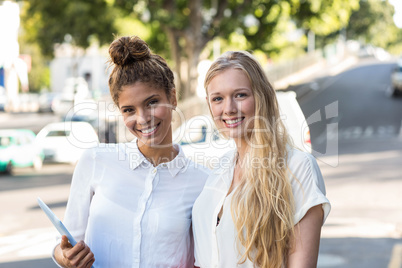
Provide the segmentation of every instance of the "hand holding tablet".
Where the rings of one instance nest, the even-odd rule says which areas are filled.
[[[65,235],[68,239],[70,243],[73,247],[77,244],[76,240],[74,238],[64,225],[58,218],[44,202],[38,197],[37,200],[41,208],[45,213],[55,227],[61,235]],[[91,268],[94,268],[94,266],[91,266]]]

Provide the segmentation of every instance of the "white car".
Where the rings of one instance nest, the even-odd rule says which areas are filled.
[[[218,159],[225,153],[230,150],[236,148],[234,141],[230,139],[228,140],[220,136],[210,115],[201,115],[190,118],[174,131],[173,136],[174,142],[180,144],[186,156],[187,156],[195,162],[211,168],[218,163]],[[281,117],[295,146],[304,151],[311,152],[310,132],[303,113],[297,101],[295,92],[276,92],[279,105]]]
[[[38,134],[36,139],[43,149],[45,156],[45,161],[50,162],[70,163],[75,164],[85,149],[97,146],[99,142],[98,136],[92,126],[86,122],[67,122],[51,123],[45,126]]]

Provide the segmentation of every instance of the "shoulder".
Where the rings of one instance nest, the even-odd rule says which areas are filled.
[[[186,157],[185,160],[185,166],[183,170],[183,174],[184,174],[187,176],[193,176],[197,178],[202,178],[200,179],[206,180],[210,174],[211,172],[211,170],[203,165],[195,162],[190,159]]]
[[[293,172],[306,172],[308,173],[315,172],[319,171],[319,167],[315,158],[309,153],[301,151],[297,149],[291,149],[288,153],[288,165],[289,169]]]
[[[80,162],[84,161],[87,162],[87,161],[102,160],[102,159],[106,160],[117,159],[115,160],[122,159],[126,159],[127,149],[124,143],[110,144],[101,143],[96,146],[91,148],[86,149],[83,153],[80,158]]]
[[[303,189],[310,188],[317,188],[325,194],[325,187],[324,180],[317,162],[315,158],[310,153],[299,151],[301,150],[293,149],[288,153],[288,166],[290,173],[290,177],[292,182],[292,186],[297,188],[301,186]]]
[[[291,183],[295,204],[295,215],[294,222],[297,223],[301,220],[310,208],[321,204],[324,211],[324,222],[330,211],[330,203],[326,196],[326,190],[324,180],[317,162],[315,158],[311,154],[294,149],[289,151],[288,158],[289,178]]]
[[[210,162],[211,169],[215,172],[215,171],[219,171],[228,170],[232,165],[237,152],[237,149],[234,149],[230,150],[221,156],[216,158],[215,161]]]

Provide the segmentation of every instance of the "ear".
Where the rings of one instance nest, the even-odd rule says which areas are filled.
[[[176,91],[175,88],[173,88],[170,93],[170,102],[175,108],[177,105]]]

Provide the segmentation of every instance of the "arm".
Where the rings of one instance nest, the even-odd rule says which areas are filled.
[[[295,227],[295,238],[293,246],[290,254],[288,258],[288,268],[313,268],[317,267],[317,263],[320,239],[321,229],[323,223],[323,219],[324,213],[321,204],[311,208],[302,219]]]
[[[91,182],[94,177],[93,172],[95,163],[93,155],[93,150],[86,150],[78,162],[74,171],[70,192],[63,223],[77,241],[84,239],[89,215],[89,210],[92,196],[95,194],[91,186]],[[54,248],[54,261],[63,267],[92,267],[86,265],[86,261],[92,264],[94,261],[93,255],[88,246],[82,241],[78,242],[73,248],[66,236],[62,236],[62,241]],[[92,254],[93,261],[91,263],[90,256],[85,258],[88,254]],[[80,262],[86,258],[84,264]]]
[[[83,241],[79,241],[74,247],[69,243],[67,237],[63,235],[61,243],[55,248],[54,256],[58,264],[64,267],[90,268],[95,260],[94,255],[89,248]]]

